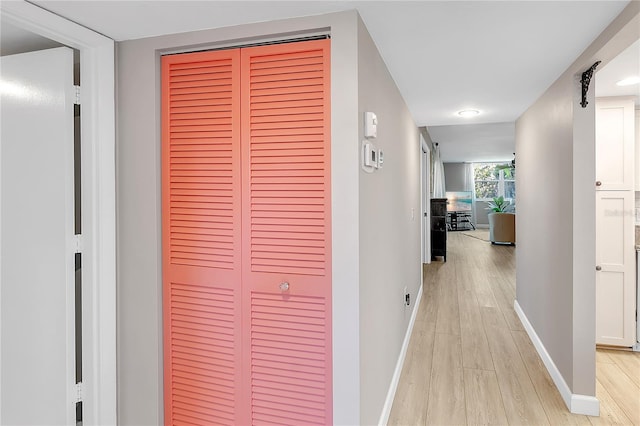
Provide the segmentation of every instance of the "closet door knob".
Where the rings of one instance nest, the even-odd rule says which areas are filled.
[[[595,183],[597,187],[599,187],[603,184],[602,183],[601,181],[596,181],[596,183]]]
[[[601,265],[600,267],[599,265],[595,267],[596,271],[601,271],[602,270]]]
[[[280,283],[279,287],[282,292],[285,292],[289,290],[290,284],[287,282],[284,282]]]

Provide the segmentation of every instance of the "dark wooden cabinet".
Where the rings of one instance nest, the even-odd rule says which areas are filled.
[[[447,211],[446,207],[447,203],[447,198],[436,198],[431,200],[431,259],[434,260],[436,256],[442,256],[446,263],[447,229]]]

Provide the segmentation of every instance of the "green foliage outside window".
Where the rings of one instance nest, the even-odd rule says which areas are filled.
[[[474,168],[475,194],[475,199],[492,199],[501,196],[507,199],[515,199],[515,169],[511,168],[510,164],[488,163],[475,163]]]

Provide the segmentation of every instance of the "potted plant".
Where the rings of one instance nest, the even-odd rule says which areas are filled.
[[[512,206],[510,201],[505,200],[503,196],[495,197],[488,204],[489,207],[487,209],[497,213],[505,213],[513,210],[513,206]]]
[[[489,202],[489,206],[487,209],[493,212],[488,214],[489,224],[490,240],[492,244],[499,243],[515,244],[515,214],[511,212],[514,206],[507,200],[506,200],[502,196],[493,198],[493,201]]]

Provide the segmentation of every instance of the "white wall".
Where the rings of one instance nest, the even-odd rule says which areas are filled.
[[[118,289],[118,424],[123,425],[155,425],[163,423],[162,356],[161,203],[160,162],[160,76],[159,59],[161,53],[244,44],[256,40],[300,34],[310,31],[327,30],[331,32],[332,209],[333,329],[334,423],[339,424],[360,424],[359,283],[359,202],[358,169],[359,149],[357,15],[355,11],[262,23],[121,42],[117,46],[117,117]]]
[[[358,73],[359,117],[362,121],[365,110],[374,112],[378,119],[378,136],[372,142],[384,152],[384,167],[371,174],[361,171],[359,176],[360,284],[360,383],[361,389],[360,424],[367,425],[376,424],[380,416],[421,282],[421,260],[420,149],[419,132],[409,111],[362,21],[358,19]],[[403,289],[406,285],[411,296],[411,306],[405,307],[403,300]],[[360,124],[360,140],[365,138]]]
[[[595,203],[594,189],[595,171],[595,146],[594,81],[589,92],[589,106],[583,110],[578,103],[580,98],[580,74],[598,60],[604,65],[640,36],[640,2],[631,2],[625,9],[565,72],[516,122],[516,150],[518,157],[518,171],[516,179],[516,203],[518,210],[517,230],[518,240],[516,262],[517,300],[573,394],[595,396]]]
[[[433,152],[434,154],[434,148],[432,139],[426,127],[419,127],[418,130],[423,137],[429,148],[431,152],[430,156],[431,160],[429,169],[430,171],[430,183],[429,194],[432,195],[433,193],[433,185],[434,157]]]

